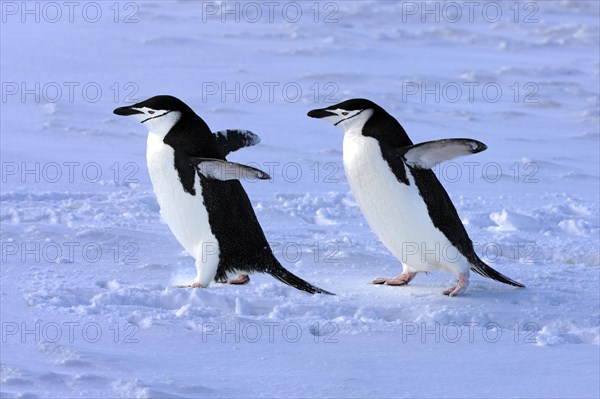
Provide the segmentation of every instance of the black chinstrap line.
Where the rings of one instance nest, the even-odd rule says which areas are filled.
[[[362,113],[365,109],[362,110],[356,114],[352,116],[341,120],[334,124],[334,126],[336,126],[340,123],[342,122],[350,119],[357,116]]]
[[[170,110],[165,113],[160,115],[159,115],[148,118],[140,122],[143,123],[144,123],[149,120],[164,116],[173,111],[174,110]]]

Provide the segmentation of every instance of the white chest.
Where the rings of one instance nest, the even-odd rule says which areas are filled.
[[[147,165],[153,187],[161,210],[161,214],[175,236],[188,253],[198,260],[207,245],[219,247],[217,241],[210,228],[207,211],[204,205],[202,197],[202,188],[197,175],[194,186],[196,195],[192,195],[184,191],[174,164],[174,149],[163,142],[161,136],[149,132],[147,143]]]
[[[354,195],[369,225],[386,247],[412,271],[427,271],[435,269],[454,269],[454,265],[446,265],[443,251],[451,250],[450,243],[440,230],[435,227],[431,221],[426,205],[417,188],[414,180],[407,167],[407,175],[410,186],[399,182],[382,155],[378,141],[373,138],[364,136],[357,130],[352,130],[345,133],[343,147],[343,158],[346,175]],[[463,269],[464,265],[455,265]]]

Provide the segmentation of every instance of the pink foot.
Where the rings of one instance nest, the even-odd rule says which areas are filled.
[[[443,295],[448,295],[446,296],[452,297],[457,295],[465,291],[469,284],[469,276],[468,272],[466,273],[460,273],[459,276],[459,280],[456,286],[450,288],[444,291],[443,290]]]
[[[402,274],[395,278],[377,278],[373,280],[372,284],[383,284],[393,286],[399,286],[406,285],[416,276],[417,272],[407,272]]]
[[[236,285],[240,285],[247,284],[250,280],[249,276],[246,274],[241,274],[236,277],[237,278],[231,279],[229,280],[229,284]]]
[[[178,285],[172,286],[175,288],[207,288],[205,287],[199,283],[198,282],[194,282],[194,283],[186,285]]]
[[[193,288],[207,288],[198,282],[193,282],[195,283],[192,283],[190,287]]]

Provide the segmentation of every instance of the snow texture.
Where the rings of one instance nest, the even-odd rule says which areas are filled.
[[[600,351],[600,223],[599,219],[600,75],[599,2],[593,1],[486,2],[183,2],[2,2],[1,34],[1,226],[2,230],[0,392],[2,398],[127,397],[217,398],[234,397],[599,397]],[[184,252],[161,219],[145,165],[145,126],[112,114],[112,109],[160,94],[171,94],[185,101],[216,131],[241,127],[260,135],[261,143],[229,154],[228,160],[264,170],[272,179],[243,182],[276,255],[287,269],[337,296],[307,295],[264,275],[253,275],[248,286],[213,284],[207,289],[175,289],[173,285],[190,283],[196,274],[192,258]],[[436,165],[434,170],[449,193],[479,253],[491,266],[528,287],[517,289],[474,275],[466,294],[451,299],[440,294],[456,277],[442,272],[418,275],[406,288],[370,285],[375,276],[396,276],[402,264],[386,250],[366,224],[347,183],[342,166],[342,136],[338,130],[305,114],[353,97],[369,98],[397,117],[415,143],[461,136],[485,142],[488,151]]]

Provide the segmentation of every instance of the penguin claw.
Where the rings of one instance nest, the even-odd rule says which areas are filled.
[[[379,277],[374,279],[372,283],[380,285],[401,286],[406,285],[415,277],[416,273],[414,272],[407,272],[402,274],[395,278],[383,278]]]
[[[195,282],[190,285],[190,288],[207,288],[201,284],[199,282]]]
[[[372,282],[372,284],[376,284],[378,285],[385,284],[385,282],[389,279],[385,278],[377,277]]]
[[[450,288],[442,292],[445,296],[453,297],[465,291],[469,284],[468,274],[466,273],[461,273],[459,276],[459,280],[456,286]]]
[[[206,288],[206,287],[197,282],[193,282],[195,283],[184,285],[174,285],[173,288]]]
[[[241,274],[236,277],[237,278],[231,279],[229,280],[229,284],[236,285],[242,285],[247,284],[250,280],[249,276],[246,274]]]
[[[395,286],[403,286],[408,284],[409,280],[408,280],[401,278],[393,278],[386,281],[385,281],[384,285]]]

